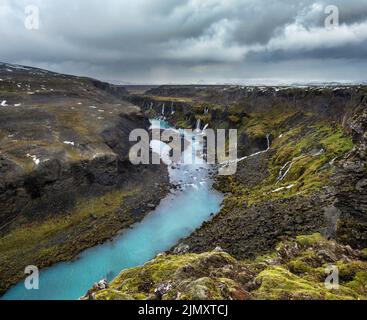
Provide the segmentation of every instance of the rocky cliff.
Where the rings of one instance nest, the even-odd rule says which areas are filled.
[[[174,87],[166,86],[149,90],[145,94],[130,97],[147,113],[162,117],[181,127],[194,128],[200,119],[202,127],[207,124],[212,128],[238,128],[239,148],[239,160],[236,174],[228,177],[217,177],[216,188],[226,194],[221,212],[210,221],[206,222],[187,239],[183,239],[179,247],[192,254],[206,255],[218,245],[236,259],[254,259],[264,254],[271,253],[282,238],[320,233],[325,237],[357,249],[366,248],[366,123],[366,104],[367,90],[364,86],[346,87],[318,87],[296,88],[272,87],[230,87],[226,86]],[[208,273],[205,277],[206,285],[218,291],[222,285]],[[294,298],[293,293],[288,291],[281,298]],[[287,281],[277,274],[273,275],[280,281]],[[267,137],[270,136],[270,147],[267,151]],[[261,150],[265,152],[248,157]],[[250,297],[263,297],[255,294]],[[271,298],[270,292],[265,298]],[[288,274],[290,280],[294,276]],[[364,287],[367,279],[363,279]],[[219,297],[224,297],[216,291]]]
[[[119,231],[142,219],[149,210],[148,205],[157,204],[168,190],[168,173],[166,166],[132,166],[128,158],[130,148],[129,135],[134,128],[149,128],[150,124],[139,108],[123,100],[126,95],[126,89],[92,79],[63,75],[29,67],[0,64],[0,247],[0,293],[22,277],[25,266],[36,265],[41,268],[59,261],[73,258],[82,250],[109,239]]]

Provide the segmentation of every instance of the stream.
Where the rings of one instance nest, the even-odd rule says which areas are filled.
[[[39,290],[26,290],[23,280],[6,292],[2,299],[9,300],[75,300],[84,295],[94,284],[102,279],[112,280],[124,269],[142,265],[152,259],[158,254],[171,248],[177,244],[179,240],[188,236],[199,227],[213,215],[219,212],[223,196],[212,188],[213,181],[210,174],[211,168],[207,165],[203,163],[191,165],[180,165],[173,167],[169,167],[169,174],[171,182],[181,186],[161,201],[160,205],[152,212],[144,218],[142,222],[133,225],[131,229],[125,231],[114,239],[104,244],[87,250],[81,253],[74,261],[57,264],[40,272]],[[192,157],[197,158],[196,152],[189,148],[183,151],[183,158]],[[152,127],[159,126],[163,128],[169,128],[168,124],[163,121],[153,120]]]

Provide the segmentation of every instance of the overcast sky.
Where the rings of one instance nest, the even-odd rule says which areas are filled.
[[[0,61],[36,66],[60,72],[91,76],[105,80],[144,84],[177,83],[266,83],[318,81],[358,81],[367,80],[367,0],[103,0],[0,0]],[[26,16],[25,9],[27,5],[36,5],[39,9],[40,26],[38,30],[28,30],[24,24]],[[325,28],[325,8],[329,5],[335,5],[339,8],[340,24],[338,28]]]

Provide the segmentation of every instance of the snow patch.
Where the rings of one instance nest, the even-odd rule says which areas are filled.
[[[27,154],[27,157],[33,158],[32,159],[36,166],[37,164],[37,167],[40,163],[40,158],[36,157],[38,156]]]
[[[294,187],[294,184],[291,184],[291,185],[284,187],[279,188],[272,191],[271,193],[276,193],[284,190],[288,190]]]

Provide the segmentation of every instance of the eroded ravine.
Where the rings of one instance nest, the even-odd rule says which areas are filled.
[[[170,181],[180,186],[164,199],[163,199],[158,207],[140,223],[136,224],[129,230],[123,233],[112,241],[85,251],[76,260],[66,263],[61,263],[40,272],[40,290],[26,290],[22,281],[8,291],[2,298],[6,299],[77,299],[87,292],[94,282],[105,278],[110,281],[119,274],[121,270],[135,266],[141,265],[153,258],[159,253],[169,249],[181,239],[189,235],[205,221],[209,219],[213,214],[219,211],[223,196],[212,188],[212,181],[210,177],[210,167],[204,164],[199,165],[181,165],[170,169]],[[183,157],[191,156],[191,148],[184,150]]]

